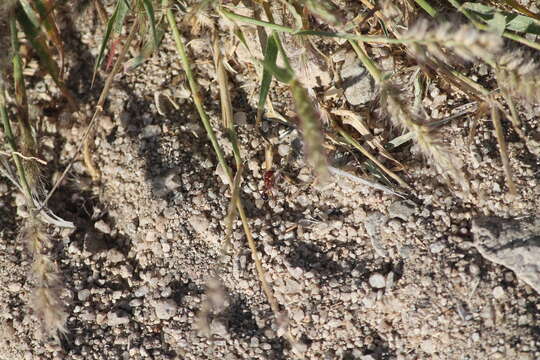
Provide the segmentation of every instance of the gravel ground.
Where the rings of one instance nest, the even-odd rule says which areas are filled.
[[[8,184],[0,183],[0,312],[0,359],[293,359],[300,353],[307,359],[510,359],[531,360],[540,358],[540,308],[538,259],[540,174],[538,159],[514,133],[508,139],[512,171],[519,191],[517,198],[509,198],[490,121],[481,122],[471,145],[467,146],[468,125],[462,120],[444,126],[450,147],[461,157],[474,194],[464,196],[447,184],[422,158],[414,145],[394,153],[407,167],[404,176],[413,189],[404,197],[385,194],[344,177],[334,176],[328,184],[315,183],[301,153],[301,138],[297,131],[275,122],[264,121],[263,132],[276,149],[274,187],[265,189],[264,146],[254,124],[256,95],[252,75],[232,60],[233,103],[243,158],[247,161],[241,193],[268,277],[280,305],[288,313],[290,334],[299,340],[296,354],[281,335],[258,281],[240,221],[233,224],[232,253],[222,254],[230,192],[192,104],[170,38],[166,35],[162,50],[141,68],[118,78],[95,136],[95,158],[102,173],[102,184],[91,184],[80,161],[50,203],[57,215],[76,223],[76,230],[54,230],[55,254],[63,276],[68,312],[68,335],[57,344],[40,334],[38,321],[27,306],[32,285],[28,275],[31,261],[18,238],[18,215],[24,215],[23,201]],[[102,82],[89,89],[93,61],[102,35],[91,11],[76,18],[63,18],[65,29],[70,29],[68,85],[88,104],[88,112]],[[74,150],[85,126],[49,114],[42,110],[48,175],[57,176]],[[218,90],[207,40],[203,39],[190,45],[213,122],[218,125]],[[445,92],[433,85],[423,101],[434,117],[443,118],[465,102],[459,95]],[[359,111],[377,95],[359,97],[350,88],[333,105]],[[49,83],[35,82],[31,93],[37,104],[46,104],[55,94]],[[524,113],[528,130],[540,134],[540,107],[532,107]],[[170,95],[180,106],[159,114],[154,94]],[[285,115],[292,111],[277,89],[272,95],[275,107]],[[219,134],[221,143],[232,160],[229,142]],[[363,92],[374,88],[364,79],[358,83]],[[345,55],[346,74],[355,73]],[[359,103],[350,105],[344,97],[350,97]],[[353,173],[354,160],[344,170]],[[324,82],[333,83],[327,73]]]

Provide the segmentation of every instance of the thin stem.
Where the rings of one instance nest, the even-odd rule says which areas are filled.
[[[13,65],[13,70],[15,94],[17,109],[17,117],[19,121],[19,125],[23,138],[24,144],[29,150],[34,150],[35,144],[29,120],[27,99],[25,85],[23,75],[23,66],[19,51],[20,49],[20,45],[18,39],[18,33],[16,25],[16,18],[12,16],[9,18],[11,45],[13,53],[13,57],[12,61]]]
[[[401,186],[406,189],[410,189],[410,186],[404,181],[396,174],[385,166],[359,143],[349,134],[336,124],[335,126],[340,135],[344,137],[347,142],[361,152],[365,156],[374,163],[387,174],[392,178]]]
[[[260,26],[273,30],[299,36],[317,36],[346,39],[351,40],[357,40],[367,42],[398,44],[400,44],[413,42],[426,43],[430,40],[405,39],[396,39],[379,36],[368,36],[345,33],[339,33],[311,30],[300,30],[281,25],[236,14],[227,10],[222,7],[219,11],[226,17],[230,19],[253,25]]]
[[[11,126],[7,112],[4,86],[3,79],[0,79],[0,116],[4,129],[5,133],[5,137],[10,148],[12,152],[12,157],[15,163],[17,170],[19,181],[21,185],[29,207],[33,207],[32,193],[29,185],[27,181],[26,173],[20,157],[16,154],[17,152],[17,146],[13,134]]]
[[[166,15],[173,34],[177,50],[191,90],[194,103],[206,131],[218,158],[219,163],[221,164],[231,184],[233,183],[233,178],[231,170],[227,165],[222,151],[219,145],[213,129],[210,123],[210,120],[203,107],[198,84],[195,80],[187,54],[184,43],[184,40],[178,29],[174,15],[172,11],[169,7],[169,1],[164,1],[167,10]]]
[[[349,42],[353,48],[359,58],[374,79],[378,85],[382,81],[382,74],[381,72],[370,58],[366,54],[355,40],[349,40]]]
[[[501,158],[503,165],[503,169],[505,173],[509,190],[511,195],[515,196],[517,192],[515,184],[512,178],[507,149],[506,143],[504,138],[504,134],[500,118],[499,110],[497,106],[493,100],[491,105],[492,119],[494,125],[496,138],[499,145],[499,150]]]

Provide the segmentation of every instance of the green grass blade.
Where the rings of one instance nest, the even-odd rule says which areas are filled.
[[[436,17],[437,15],[437,10],[430,5],[426,0],[415,0],[416,3],[425,11],[432,17]]]
[[[23,152],[29,151],[33,153],[35,149],[35,143],[29,119],[28,104],[24,79],[23,74],[23,65],[20,53],[20,45],[18,39],[18,33],[16,25],[16,19],[12,17],[9,19],[10,27],[11,46],[13,53],[13,73],[15,96],[17,111],[17,117],[23,141]]]
[[[28,16],[28,15],[21,7],[17,7],[15,14],[16,18],[27,38],[36,52],[40,60],[40,62],[51,76],[57,85],[61,85],[61,82],[59,78],[59,70],[56,63],[52,57],[51,52],[44,39],[41,35],[40,29],[36,27]]]
[[[35,11],[34,10],[28,0],[19,0],[19,2],[22,8],[26,14],[29,20],[35,28],[39,28],[40,26],[40,22]]]
[[[104,59],[105,49],[110,38],[112,32],[119,33],[121,32],[123,23],[126,15],[129,9],[129,7],[125,0],[118,0],[114,11],[108,22],[105,34],[102,40],[100,48],[96,62],[94,66],[94,70],[92,78],[92,85],[94,81],[97,71],[99,67],[102,63]]]
[[[39,14],[40,19],[46,35],[56,48],[59,54],[62,60],[64,56],[63,42],[60,36],[60,34],[53,15],[53,3],[48,6],[40,0],[33,0],[36,9]],[[63,60],[60,61],[63,63]]]
[[[33,206],[32,193],[29,185],[26,178],[26,174],[21,159],[17,154],[17,147],[16,143],[11,126],[7,111],[7,106],[5,96],[5,91],[3,79],[0,76],[0,120],[3,126],[4,130],[4,137],[12,152],[12,157],[15,163],[20,183],[27,201],[29,207],[32,208]]]
[[[154,48],[158,47],[159,40],[158,34],[156,28],[156,22],[154,10],[152,3],[148,0],[142,0],[142,3],[150,23],[151,37],[153,41]]]
[[[264,109],[265,104],[269,91],[272,79],[272,72],[266,66],[263,70],[261,85],[257,110],[257,123],[260,123]],[[278,45],[276,39],[277,35],[274,31],[268,39],[266,45],[264,62],[267,64],[271,64],[276,65],[277,56],[278,52]]]

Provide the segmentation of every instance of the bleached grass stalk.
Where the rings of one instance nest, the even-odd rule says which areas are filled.
[[[343,170],[330,166],[329,165],[328,169],[331,174],[335,176],[339,176],[344,177],[352,181],[371,188],[382,191],[384,193],[397,196],[401,198],[406,198],[402,194],[395,191],[387,187],[377,183],[371,182],[362,178],[361,178]]]
[[[50,240],[43,225],[34,218],[29,218],[20,235],[22,239],[26,244],[29,251],[33,259],[32,273],[35,283],[35,289],[32,295],[31,305],[35,313],[40,320],[45,334],[52,336],[58,339],[58,334],[64,334],[68,331],[65,326],[67,317],[64,304],[60,298],[62,287],[59,272],[55,263],[47,254],[51,247]]]
[[[220,95],[220,100],[223,126],[226,130],[232,145],[236,166],[236,171],[231,190],[231,197],[226,220],[226,232],[224,244],[224,249],[228,248],[232,248],[231,238],[233,227],[233,222],[237,215],[237,209],[236,204],[240,198],[240,185],[242,180],[243,166],[236,134],[234,127],[234,122],[231,99],[229,88],[228,76],[223,63],[223,59],[218,38],[214,37],[214,59]]]
[[[393,179],[402,187],[406,189],[410,189],[409,185],[403,180],[395,173],[382,164],[378,159],[367,150],[359,143],[353,137],[340,127],[336,124],[335,126],[340,135],[344,137],[347,142],[361,152],[365,156],[370,160],[383,171]]]
[[[491,117],[494,125],[495,133],[496,138],[499,146],[499,150],[501,157],[503,165],[503,169],[506,177],[508,187],[511,195],[514,196],[517,194],[516,186],[512,178],[508,155],[508,151],[504,137],[504,133],[501,122],[499,109],[495,103],[491,103]]]
[[[23,74],[23,65],[20,53],[20,46],[18,38],[18,34],[15,17],[9,17],[10,29],[10,37],[13,56],[12,61],[16,108],[16,117],[18,121],[21,139],[20,143],[20,151],[25,154],[24,158],[33,157],[37,154],[37,145],[33,133],[29,116],[28,105],[26,90]],[[32,161],[24,160],[23,165],[25,169],[26,179],[33,192],[37,192],[40,185],[40,170],[36,162]]]
[[[279,32],[286,33],[297,36],[315,36],[331,38],[337,38],[351,40],[356,40],[371,43],[401,44],[414,43],[425,43],[435,41],[434,39],[401,38],[399,39],[382,36],[361,35],[356,34],[309,30],[296,29],[290,27],[269,22],[248,17],[234,13],[222,7],[218,10],[223,16],[231,20],[253,25],[267,28]]]
[[[21,159],[17,154],[18,150],[16,142],[13,133],[9,117],[8,117],[6,100],[5,95],[5,88],[3,78],[0,74],[0,117],[4,130],[4,137],[11,151],[12,158],[15,164],[17,171],[18,181],[29,206],[33,206],[32,195],[31,188],[27,179],[27,175]]]

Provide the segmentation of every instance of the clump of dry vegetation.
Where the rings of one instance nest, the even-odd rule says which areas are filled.
[[[63,80],[64,36],[55,16],[58,8],[69,6],[63,1],[23,0],[4,2],[0,8],[0,108],[3,142],[0,155],[2,172],[26,198],[28,215],[21,236],[35,262],[31,272],[36,284],[34,308],[50,335],[65,332],[65,306],[58,295],[61,277],[49,252],[51,245],[46,226],[69,227],[74,225],[48,212],[47,203],[76,158],[82,156],[89,173],[96,181],[100,178],[99,170],[92,160],[92,131],[103,109],[117,73],[140,66],[157,51],[164,36],[172,36],[198,113],[221,166],[229,181],[231,198],[230,219],[240,216],[263,290],[280,324],[281,333],[300,353],[302,349],[286,330],[286,317],[273,295],[271,284],[266,282],[263,268],[238,189],[241,179],[242,160],[235,134],[235,125],[231,115],[226,54],[220,54],[219,38],[233,34],[240,46],[250,47],[243,33],[246,27],[258,28],[263,59],[252,58],[254,75],[260,78],[257,127],[267,112],[277,113],[267,106],[270,87],[277,86],[287,89],[297,111],[297,119],[281,118],[303,132],[306,158],[320,181],[329,176],[326,148],[327,138],[351,151],[358,151],[369,164],[374,179],[387,178],[395,190],[407,190],[406,175],[397,175],[386,162],[397,163],[389,152],[382,161],[363,145],[362,136],[332,112],[324,111],[324,98],[303,83],[282,43],[293,37],[300,53],[321,52],[313,40],[320,39],[353,49],[377,85],[380,96],[379,106],[390,120],[383,135],[388,143],[393,143],[394,126],[401,129],[417,144],[427,159],[448,181],[449,188],[474,197],[469,181],[444,134],[444,125],[431,119],[418,101],[403,93],[399,67],[386,71],[373,59],[371,44],[385,44],[402,67],[412,66],[427,78],[448,83],[474,101],[490,108],[509,191],[515,193],[505,142],[505,130],[501,124],[501,115],[509,119],[526,142],[528,138],[516,109],[523,102],[538,102],[540,95],[540,73],[532,58],[523,51],[514,50],[517,45],[538,52],[540,44],[527,39],[526,32],[537,27],[519,27],[509,19],[518,17],[522,23],[538,24],[537,17],[510,2],[478,6],[464,5],[455,0],[446,1],[408,0],[384,3],[362,0],[352,17],[339,10],[343,3],[328,0],[310,1],[295,0],[250,2],[117,0],[109,13],[99,0],[91,2],[105,29],[93,72],[106,74],[106,80],[85,132],[62,175],[52,186],[46,187],[40,177],[40,138],[28,110],[24,71],[29,56],[37,57],[43,76],[50,76],[67,102],[71,112],[78,112],[80,105]],[[221,124],[212,122],[206,111],[187,45],[189,39],[204,36],[208,31],[215,39],[215,54],[223,119]],[[467,75],[463,65],[485,63],[493,68],[497,81],[493,88],[487,88]],[[234,148],[234,160],[230,161],[219,144],[215,132],[220,126],[228,136]],[[310,75],[309,56],[300,56],[300,66]],[[452,13],[453,22],[442,22],[442,13]],[[21,51],[20,41],[33,50],[31,54]],[[139,39],[134,58],[128,59],[130,50],[136,46],[135,39]],[[176,21],[181,14],[183,22]]]

